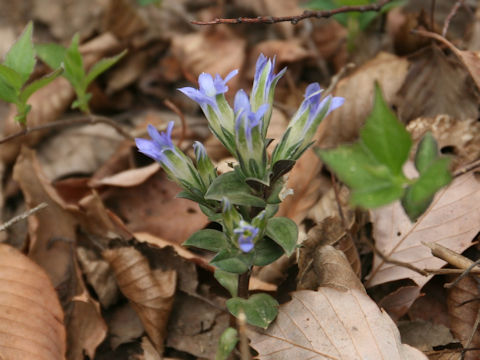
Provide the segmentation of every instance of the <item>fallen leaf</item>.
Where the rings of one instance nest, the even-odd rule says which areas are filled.
[[[333,147],[345,142],[350,142],[357,139],[360,128],[362,127],[367,116],[371,111],[373,103],[374,84],[377,80],[382,89],[382,92],[388,104],[392,103],[406,76],[409,63],[406,58],[398,57],[392,54],[381,52],[374,58],[355,70],[352,74],[341,80],[337,85],[334,91],[335,96],[345,97],[345,101],[344,105],[337,109],[322,122],[318,132],[321,136],[319,138],[319,146],[324,147]]]
[[[130,342],[141,337],[144,332],[144,328],[140,319],[130,304],[127,303],[115,309],[111,317],[108,322],[109,326],[110,344],[113,350],[122,344]]]
[[[449,58],[436,45],[423,49],[412,58],[412,63],[404,82],[398,92],[398,96],[395,102],[398,108],[398,115],[401,121],[406,123],[419,117],[434,117],[441,114],[446,114],[459,119],[477,118],[479,113],[476,103],[480,97],[476,93],[474,85],[469,83],[469,76],[461,64],[454,58]]]
[[[56,293],[47,275],[41,267],[14,248],[4,244],[0,244],[0,260],[1,264],[0,271],[0,305],[2,316],[0,323],[0,358],[12,360],[31,358],[46,360],[65,360],[66,344],[66,334],[63,322],[64,315]]]
[[[455,342],[455,340],[447,327],[439,324],[435,324],[420,320],[415,321],[403,321],[398,324],[402,340],[402,342],[414,347],[424,352],[433,350],[434,347],[445,345]]]
[[[321,288],[317,292],[305,290],[292,293],[292,301],[280,306],[277,319],[265,333],[251,333],[251,345],[259,354],[258,359],[288,360],[293,359],[382,359],[386,358],[402,360],[427,359],[421,352],[407,345],[401,343],[399,332],[394,323],[385,312],[381,311],[373,301],[363,292],[356,290],[341,291],[327,287]]]
[[[164,343],[167,334],[166,330],[168,319],[172,308],[176,285],[176,280],[177,276],[175,270],[163,271],[152,271],[146,258],[137,250],[132,247],[121,247],[123,248],[108,249],[103,252],[104,258],[109,262],[112,267],[116,277],[118,285],[123,294],[129,299],[131,305],[138,315],[141,320],[144,327],[152,342],[159,353],[163,355]]]
[[[422,244],[422,241],[439,243],[453,251],[460,253],[470,246],[472,239],[479,232],[480,216],[480,184],[471,172],[458,177],[447,187],[439,191],[431,205],[427,210],[415,223],[411,223],[398,202],[372,211],[373,233],[377,248],[385,255],[393,259],[411,264],[419,268],[441,268],[446,262],[435,257],[430,253],[430,249]],[[388,263],[375,256],[372,271],[368,277],[367,287],[405,278],[410,278],[421,288],[432,276],[423,276],[409,269]]]
[[[104,177],[100,179],[96,179],[88,184],[93,187],[99,187],[103,185],[115,186],[120,187],[130,187],[139,185],[144,182],[155,173],[160,170],[160,164],[155,162],[145,167],[134,169],[126,170],[118,173],[114,175]]]
[[[208,224],[208,219],[201,211],[197,204],[189,200],[176,198],[181,189],[177,184],[167,179],[164,170],[155,173],[140,185],[126,188],[116,187],[111,187],[102,193],[102,198],[105,206],[122,219],[129,230],[133,232],[146,232],[177,244],[183,243],[188,237]]]
[[[433,118],[419,118],[412,121],[406,126],[412,137],[415,144],[424,136],[427,131],[431,132],[438,144],[440,151],[454,155],[451,162],[454,169],[480,158],[480,124],[476,118],[472,118],[461,120],[445,115],[440,115]]]
[[[417,286],[403,286],[389,294],[384,297],[378,304],[381,307],[387,312],[394,321],[398,321],[400,318],[406,314],[416,299],[420,296],[420,292],[421,288]]]
[[[480,307],[479,302],[475,300],[479,298],[478,282],[471,276],[467,276],[461,280],[453,287],[449,289],[447,297],[447,303],[450,321],[450,327],[455,337],[461,341],[464,347],[468,344],[466,343],[474,331],[474,335],[472,341],[468,347],[471,348],[478,348],[480,345],[480,334],[477,329],[473,328],[476,320],[479,315]],[[471,360],[480,358],[480,351],[469,351],[465,353],[465,360]]]

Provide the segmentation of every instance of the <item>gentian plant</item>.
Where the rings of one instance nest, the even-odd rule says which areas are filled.
[[[186,87],[178,90],[199,104],[208,121],[209,129],[239,162],[232,167],[232,171],[219,175],[201,143],[194,142],[195,163],[171,142],[172,121],[165,132],[160,133],[150,124],[148,130],[151,140],[135,139],[139,151],[159,162],[171,180],[176,182],[184,189],[178,196],[196,201],[210,220],[221,224],[222,231],[210,229],[199,230],[183,244],[216,252],[211,262],[216,268],[215,277],[233,296],[227,302],[228,310],[236,317],[240,311],[244,311],[248,323],[265,328],[273,321],[277,314],[278,302],[267,294],[248,295],[248,280],[252,267],[268,265],[284,254],[291,255],[296,248],[298,232],[296,224],[286,217],[274,217],[282,200],[281,193],[285,186],[284,176],[292,169],[296,161],[313,143],[312,139],[322,119],[335,109],[343,104],[343,98],[322,95],[322,90],[316,82],[308,86],[305,93],[305,98],[292,119],[286,131],[269,157],[267,149],[272,140],[266,137],[272,111],[275,86],[285,72],[285,68],[275,75],[275,60],[261,55],[257,61],[251,97],[243,90],[239,90],[235,96],[233,110],[225,97],[228,81],[238,74],[237,70],[230,72],[224,79],[219,75],[201,74],[198,79],[199,88]]]

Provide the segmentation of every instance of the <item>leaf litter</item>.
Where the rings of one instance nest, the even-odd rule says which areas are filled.
[[[91,1],[81,8],[64,0],[36,2],[30,14],[14,9],[0,32],[2,43],[10,43],[31,17],[43,24],[36,27],[38,42],[55,41],[65,44],[79,31],[87,64],[129,48],[124,60],[92,85],[94,110],[112,118],[132,136],[141,136],[148,122],[164,129],[169,120],[177,121],[175,138],[187,151],[195,140],[204,141],[210,156],[228,171],[228,155],[209,134],[198,110],[174,89],[194,83],[201,72],[225,74],[238,67],[241,74],[230,83],[230,96],[251,81],[258,52],[277,57],[277,71],[288,65],[289,73],[279,84],[270,135],[281,134],[298,103],[307,82],[320,81],[326,88],[336,73],[344,74],[333,82],[333,94],[347,98],[344,106],[327,118],[316,135],[317,145],[324,149],[355,141],[372,105],[374,82],[381,84],[386,99],[407,126],[415,143],[429,130],[439,142],[440,149],[452,157],[452,166],[459,175],[450,186],[441,191],[425,214],[412,224],[397,204],[367,212],[349,207],[347,188],[333,184],[319,157],[309,151],[289,175],[288,187],[294,190],[279,210],[279,215],[291,217],[300,227],[302,243],[296,254],[261,269],[254,269],[251,291],[267,291],[281,301],[279,318],[264,334],[250,328],[251,345],[260,359],[305,358],[375,358],[424,359],[425,355],[402,342],[417,347],[432,359],[457,358],[462,347],[477,348],[478,286],[475,272],[448,290],[442,289],[447,277],[435,274],[445,270],[446,261],[437,258],[423,242],[436,243],[475,261],[478,257],[478,179],[468,166],[479,159],[478,94],[478,59],[473,4],[462,5],[451,22],[447,40],[431,34],[426,15],[431,9],[425,2],[410,1],[406,8],[397,8],[385,17],[387,33],[378,21],[364,31],[353,50],[348,48],[348,30],[333,20],[310,19],[295,26],[291,24],[194,27],[188,20],[251,15],[283,16],[303,12],[301,1],[228,2],[180,1],[164,0],[161,5],[140,6],[137,1]],[[214,359],[219,336],[229,323],[225,292],[214,279],[210,253],[180,246],[196,230],[215,227],[192,201],[174,198],[179,188],[168,180],[163,170],[137,153],[132,144],[104,125],[68,125],[70,118],[80,115],[69,109],[75,93],[61,77],[32,96],[28,127],[43,126],[59,120],[66,124],[43,131],[35,131],[0,144],[2,184],[0,213],[3,221],[44,201],[48,206],[4,233],[0,253],[2,265],[0,306],[10,307],[15,302],[14,317],[4,320],[5,332],[0,333],[0,357],[23,358],[15,352],[33,352],[44,359]],[[20,131],[7,106],[0,125],[3,137]],[[441,28],[453,2],[438,0],[434,29]],[[166,106],[163,101],[169,98],[186,118],[185,124]],[[408,263],[432,271],[425,277],[399,264]],[[38,77],[49,70],[40,62],[33,73]],[[418,333],[432,335],[422,343],[413,341]],[[17,335],[16,349],[1,347]],[[451,352],[435,349],[453,344],[461,347]],[[367,243],[373,244],[386,258],[379,258]],[[465,351],[466,359],[479,357],[476,351]],[[419,33],[406,36],[414,23]],[[350,60],[358,61],[353,71],[347,64]],[[29,329],[20,333],[21,324],[29,323]],[[370,56],[373,48],[383,50]],[[425,36],[436,39],[435,46]],[[406,21],[399,27],[392,22]]]

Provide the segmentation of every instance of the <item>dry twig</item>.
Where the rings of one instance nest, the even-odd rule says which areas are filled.
[[[40,210],[48,206],[48,204],[44,202],[42,203],[41,203],[35,207],[16,216],[4,223],[0,225],[0,231],[4,231],[8,229],[10,227],[18,222],[23,220],[27,218],[31,215]]]
[[[344,6],[331,10],[322,10],[316,11],[306,10],[300,15],[276,17],[272,16],[260,16],[252,18],[247,17],[229,18],[231,19],[223,18],[219,18],[209,21],[193,21],[190,23],[197,25],[206,25],[229,24],[272,24],[282,22],[290,22],[294,25],[303,20],[310,18],[328,18],[336,14],[352,12],[379,12],[384,6],[393,1],[394,0],[381,0],[378,2],[373,4],[356,6]]]
[[[445,37],[449,27],[450,23],[452,19],[456,14],[461,5],[464,3],[464,0],[457,0],[451,9],[445,20],[442,32],[442,36],[444,36]]]
[[[124,137],[129,140],[134,140],[134,138],[114,121],[107,117],[95,115],[89,115],[85,117],[74,118],[56,121],[29,128],[24,126],[20,131],[0,139],[0,144],[4,143],[16,138],[20,137],[25,136],[33,132],[76,125],[85,124],[92,124],[103,123],[108,125],[115,129],[116,131]]]

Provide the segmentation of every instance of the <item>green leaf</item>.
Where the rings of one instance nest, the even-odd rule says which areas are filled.
[[[287,255],[288,257],[292,254],[296,247],[298,238],[298,230],[297,226],[294,221],[288,218],[284,217],[274,217],[270,219],[269,218],[266,229],[266,234],[274,241],[281,246]]]
[[[86,75],[83,66],[83,60],[78,48],[79,42],[79,35],[75,34],[72,40],[71,45],[67,49],[65,53],[64,61],[65,71],[64,75],[74,88],[77,93],[77,96],[84,93],[86,89],[85,80]]]
[[[14,88],[12,88],[0,75],[0,99],[6,102],[11,103],[15,103],[19,100],[18,99],[17,93]]]
[[[238,341],[238,333],[236,329],[229,327],[222,334],[220,338],[216,353],[215,360],[226,360],[235,347]]]
[[[29,22],[19,39],[14,44],[6,55],[4,65],[12,69],[20,75],[22,85],[28,80],[35,66],[35,52],[32,41],[33,23]]]
[[[255,256],[254,260],[253,265],[260,266],[265,266],[272,263],[283,255],[284,251],[282,247],[278,245],[278,244],[268,237],[264,237],[256,243],[254,248]]]
[[[234,170],[221,175],[214,180],[208,189],[204,199],[221,201],[226,196],[232,204],[248,206],[265,207],[265,201],[258,197],[251,194],[251,189],[238,175]]]
[[[422,139],[419,144],[415,156],[415,167],[421,174],[425,172],[433,162],[437,159],[438,155],[438,148],[437,143],[433,136],[431,132],[427,132]]]
[[[226,300],[227,307],[231,314],[237,317],[242,310],[245,313],[246,319],[249,324],[266,329],[269,325],[276,317],[278,313],[278,302],[270,295],[263,293],[252,295],[248,300],[236,297]]]
[[[228,240],[224,233],[220,231],[211,229],[205,229],[198,231],[188,238],[183,244],[185,246],[193,246],[199,248],[216,252],[226,249],[229,245]]]
[[[360,133],[360,138],[374,158],[381,164],[387,166],[390,171],[395,175],[401,174],[403,165],[408,158],[412,143],[410,135],[402,124],[397,119],[384,100],[382,94],[380,87],[376,83],[375,90],[375,97],[373,109]]]
[[[19,97],[21,101],[25,103],[34,92],[47,85],[54,80],[63,73],[64,69],[62,68],[58,68],[58,69],[47,75],[30,83],[21,93]]]
[[[11,68],[4,65],[0,64],[0,78],[4,80],[9,86],[19,92],[22,87],[24,82],[22,80],[21,75]]]
[[[451,175],[449,171],[449,166],[450,158],[442,157],[434,161],[420,176],[413,185],[407,188],[402,199],[402,204],[407,214],[412,221],[416,220],[429,206],[436,192],[441,188],[449,184],[451,180]]]
[[[35,46],[37,53],[38,57],[52,69],[56,69],[60,67],[64,60],[66,53],[67,49],[63,46],[58,44],[52,43],[48,43],[44,44],[39,44]]]
[[[112,57],[102,59],[99,61],[94,65],[93,65],[88,74],[86,77],[85,82],[86,86],[87,86],[96,78],[101,74],[117,63],[127,52],[127,50],[125,50],[120,53]]]
[[[220,269],[215,269],[214,276],[217,281],[226,289],[227,289],[232,297],[233,297],[237,296],[238,286],[238,274],[236,274],[224,271]]]
[[[241,274],[246,272],[252,266],[253,260],[253,252],[249,253],[243,253],[237,249],[224,249],[217,254],[211,261],[210,263],[224,271],[237,274]]]

